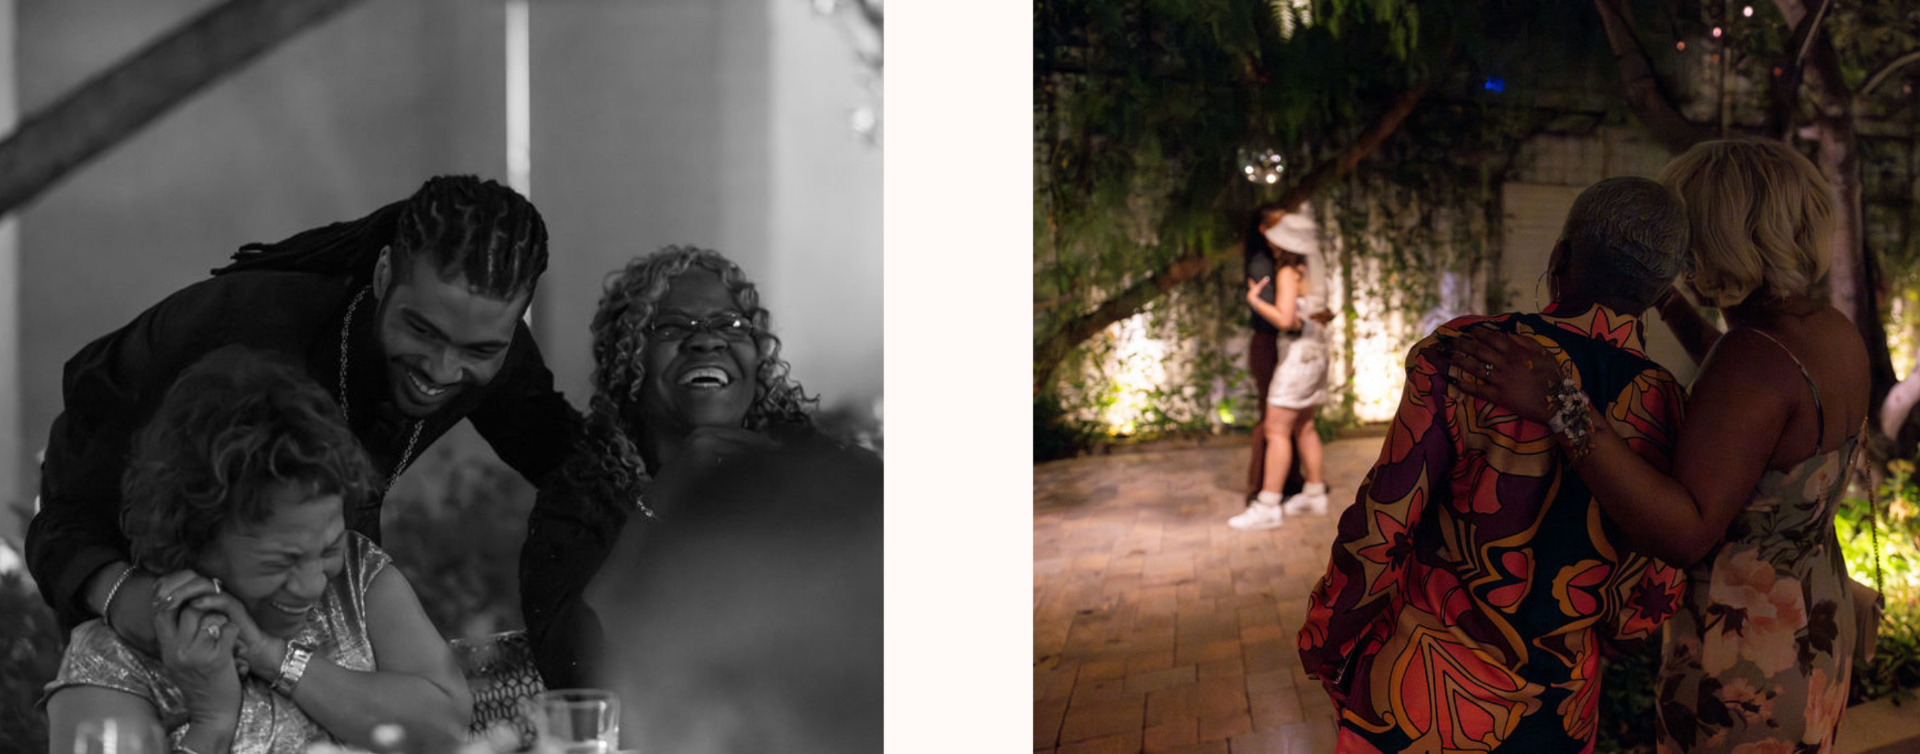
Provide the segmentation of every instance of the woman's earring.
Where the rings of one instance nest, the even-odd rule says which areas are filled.
[[[1542,309],[1542,308],[1538,300],[1538,296],[1540,291],[1540,286],[1548,272],[1543,270],[1541,274],[1536,280],[1536,284],[1534,292],[1534,297],[1535,309],[1538,310]]]

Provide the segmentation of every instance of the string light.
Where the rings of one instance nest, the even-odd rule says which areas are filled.
[[[1246,179],[1255,183],[1275,184],[1286,168],[1284,158],[1273,150],[1254,150],[1243,148],[1238,150],[1240,163]]]
[[[1712,28],[1711,35],[1715,38],[1720,38],[1722,35],[1722,28],[1717,26]]]
[[[1748,5],[1749,6],[1743,6],[1742,13],[1743,17],[1752,17],[1754,11],[1752,6]]]
[[[1686,43],[1683,41],[1679,41],[1676,45],[1677,50],[1682,51],[1686,50]]]

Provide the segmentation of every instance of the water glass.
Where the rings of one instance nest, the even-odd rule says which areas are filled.
[[[618,697],[610,691],[595,689],[560,689],[538,693],[530,702],[537,738],[536,750],[542,754],[609,754],[618,751],[620,715]]]
[[[159,726],[151,721],[142,721],[126,718],[110,718],[83,720],[76,728],[72,750],[73,754],[169,754],[168,742]]]

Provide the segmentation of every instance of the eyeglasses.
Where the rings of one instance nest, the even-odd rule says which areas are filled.
[[[710,329],[726,339],[740,341],[751,340],[756,331],[751,321],[741,314],[722,313],[699,319],[682,315],[665,314],[656,316],[647,324],[646,331],[649,337],[657,340],[676,341],[689,337],[698,331]]]

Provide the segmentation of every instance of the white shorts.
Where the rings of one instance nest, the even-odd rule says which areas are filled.
[[[1270,384],[1268,403],[1278,407],[1298,410],[1321,405],[1328,401],[1329,393],[1327,384],[1329,349],[1326,342],[1316,337],[1282,335],[1278,337],[1279,363]]]

